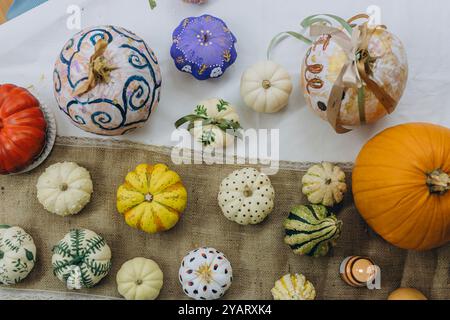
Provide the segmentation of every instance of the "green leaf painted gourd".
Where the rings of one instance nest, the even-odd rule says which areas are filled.
[[[293,208],[284,223],[285,231],[285,243],[289,245],[296,255],[307,255],[317,257],[326,255],[331,247],[335,246],[337,240],[341,233],[342,221],[338,220],[335,215],[329,212],[325,206],[319,205],[301,205]]]
[[[0,225],[0,285],[5,285],[7,286],[17,284],[27,277],[35,265],[36,257],[36,247],[31,236],[19,227],[12,227],[4,225]]]
[[[92,231],[85,229],[73,229],[53,248],[52,264],[53,268],[53,272],[64,284],[65,282],[69,290],[93,287],[103,278],[108,274],[111,268],[111,251],[104,238]]]

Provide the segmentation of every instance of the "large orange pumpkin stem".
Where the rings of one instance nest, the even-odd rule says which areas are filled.
[[[450,188],[450,178],[449,174],[446,173],[440,169],[437,169],[432,172],[428,174],[427,175],[427,185],[431,193],[434,194],[444,195]]]

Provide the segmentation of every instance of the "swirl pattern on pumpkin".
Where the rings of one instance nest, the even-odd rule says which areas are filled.
[[[111,26],[102,26],[84,30],[77,34],[66,43],[56,63],[53,77],[55,97],[61,110],[72,120],[75,125],[86,131],[103,135],[119,135],[141,126],[148,120],[152,111],[158,104],[160,96],[161,80],[160,70],[156,56],[143,40],[131,32],[123,28]],[[104,39],[108,44],[104,56],[111,68],[108,81],[98,83],[93,89],[84,94],[76,95],[75,91],[88,80],[90,60],[98,41]]]

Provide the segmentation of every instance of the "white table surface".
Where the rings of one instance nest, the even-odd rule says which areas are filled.
[[[396,124],[414,121],[421,121],[450,126],[450,43],[448,34],[450,30],[450,2],[446,0],[341,0],[337,1],[275,0],[209,0],[209,4],[198,6],[184,3],[180,0],[158,0],[158,7],[151,11],[147,0],[52,0],[47,3],[19,17],[0,26],[0,83],[13,83],[25,87],[32,86],[42,100],[54,110],[57,118],[59,135],[96,137],[74,127],[58,109],[53,96],[52,74],[54,63],[64,43],[77,31],[68,29],[66,25],[68,5],[76,4],[82,8],[82,27],[106,24],[119,25],[131,30],[146,40],[156,53],[162,69],[163,84],[161,102],[144,128],[120,138],[153,145],[175,145],[170,139],[175,119],[191,112],[194,106],[203,99],[217,96],[230,101],[238,107],[242,125],[246,128],[279,128],[281,141],[280,155],[282,160],[301,161],[353,161],[364,143],[371,137],[383,129]],[[395,113],[373,125],[360,128],[344,135],[337,135],[328,124],[315,116],[306,105],[298,85],[301,60],[307,48],[304,44],[294,39],[287,40],[274,51],[273,59],[287,68],[293,76],[295,87],[288,107],[280,113],[269,115],[255,113],[244,105],[239,92],[239,85],[242,72],[256,61],[264,59],[267,46],[272,37],[280,31],[289,30],[299,30],[299,22],[308,15],[319,13],[333,13],[343,17],[349,17],[360,12],[365,12],[369,5],[378,5],[381,10],[381,21],[402,40],[408,53],[410,72],[406,91]],[[237,38],[238,60],[220,80],[200,82],[176,70],[169,53],[172,31],[183,18],[208,13],[223,18]]]

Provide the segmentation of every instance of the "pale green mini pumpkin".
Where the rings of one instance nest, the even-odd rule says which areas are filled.
[[[309,202],[316,204],[321,204],[327,206],[334,206],[342,201],[347,190],[347,186],[345,180],[346,177],[344,172],[340,167],[324,161],[323,163],[312,166],[302,178],[302,191],[307,197]]]
[[[326,255],[331,247],[335,246],[337,240],[341,235],[342,221],[338,220],[335,215],[330,213],[324,205],[301,205],[293,208],[284,223],[285,231],[285,243],[289,245],[296,255],[307,255],[317,257]]]

